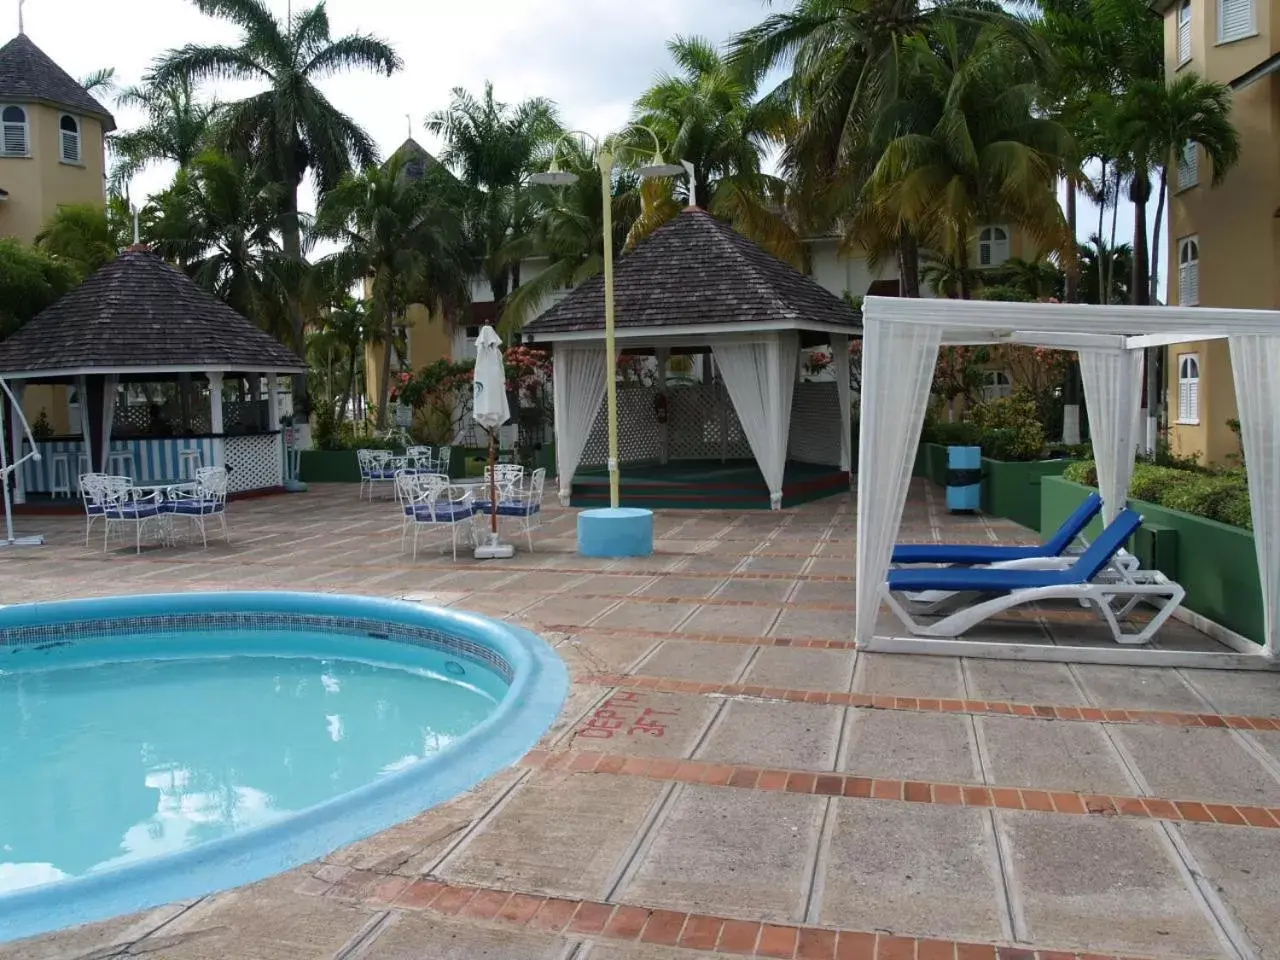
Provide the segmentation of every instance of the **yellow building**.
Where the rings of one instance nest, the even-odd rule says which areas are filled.
[[[1233,91],[1232,121],[1240,136],[1241,160],[1219,187],[1211,187],[1210,160],[1193,144],[1188,144],[1170,175],[1170,211],[1168,237],[1170,257],[1168,302],[1175,305],[1251,308],[1280,308],[1280,162],[1280,76],[1280,4],[1255,0],[1157,0],[1153,5],[1164,17],[1165,65],[1168,78],[1190,70],[1206,79],[1230,85]],[[1227,341],[1217,340],[1170,346],[1166,367],[1171,446],[1180,455],[1199,455],[1203,462],[1222,463],[1239,453],[1239,441],[1226,422],[1238,416]],[[1279,17],[1273,31],[1272,13]]]
[[[0,47],[0,237],[14,237],[29,245],[61,204],[105,204],[104,135],[116,128],[112,114],[30,40],[24,33]],[[43,413],[56,434],[75,433],[79,425],[70,421],[77,415],[63,388],[33,387],[25,393],[23,406],[32,422]]]

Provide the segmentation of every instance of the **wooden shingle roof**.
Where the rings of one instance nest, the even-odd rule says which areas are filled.
[[[44,103],[78,113],[96,117],[102,121],[104,133],[114,130],[116,126],[111,113],[24,34],[20,34],[0,48],[0,103],[11,102],[19,103],[34,102]]]
[[[853,308],[787,263],[770,254],[732,228],[699,208],[689,208],[661,227],[618,260],[614,274],[616,329],[663,328],[714,325],[744,330],[760,324],[849,328],[853,333],[860,332],[860,316]],[[524,327],[525,334],[535,339],[545,335],[598,331],[604,328],[604,284],[602,275],[594,276]]]
[[[0,345],[0,375],[19,377],[44,374],[54,377],[93,373],[189,370],[258,373],[304,372],[308,366],[290,350],[145,247],[134,247],[93,273],[79,286],[48,307]]]

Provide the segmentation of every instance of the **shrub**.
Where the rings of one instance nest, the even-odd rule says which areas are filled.
[[[1196,516],[1247,529],[1253,529],[1246,475],[1240,470],[1208,472],[1201,468],[1193,471],[1143,462],[1137,462],[1129,489],[1129,497]],[[1066,480],[1097,487],[1096,463],[1090,459],[1069,465],[1062,475]]]
[[[1079,461],[1068,466],[1063,473],[1064,478],[1073,482],[1089,486],[1097,486],[1096,464],[1092,459]]]
[[[934,422],[926,426],[925,435],[925,441],[946,445],[974,446],[980,445],[982,431],[976,424],[965,421],[955,422]]]
[[[1045,450],[1044,426],[1039,419],[1036,401],[1027,395],[1018,393],[1012,396],[1000,398],[975,405],[971,412],[971,419],[982,432],[981,442],[985,455],[994,459],[1027,461],[1041,458]]]

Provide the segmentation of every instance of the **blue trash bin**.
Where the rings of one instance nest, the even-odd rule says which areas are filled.
[[[976,446],[948,446],[947,451],[947,470],[946,501],[950,512],[977,512],[980,507],[981,481],[981,448]]]

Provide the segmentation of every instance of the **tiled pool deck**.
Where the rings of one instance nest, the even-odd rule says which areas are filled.
[[[185,960],[364,958],[371,960],[646,960],[732,956],[848,960],[1053,960],[1069,957],[1280,957],[1280,675],[859,654],[852,645],[853,499],[845,496],[777,514],[664,511],[657,516],[658,554],[646,561],[591,561],[575,555],[572,513],[551,507],[535,553],[483,564],[426,551],[415,564],[399,554],[395,507],[358,501],[355,487],[331,486],[303,495],[232,504],[232,545],[110,554],[82,547],[82,520],[23,518],[20,532],[46,532],[45,549],[0,552],[0,602],[193,589],[295,589],[397,596],[474,610],[526,624],[557,646],[575,677],[562,717],[534,753],[464,796],[312,864],[260,884],[3,948],[0,958],[158,957]],[[1014,525],[940,516],[928,491],[914,491],[902,536],[1016,540],[1029,534]],[[1093,636],[1094,624],[1078,613],[1026,617],[993,628],[1053,642]],[[1202,649],[1209,641],[1174,622],[1164,643]]]

